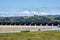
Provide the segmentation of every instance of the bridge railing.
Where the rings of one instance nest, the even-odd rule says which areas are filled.
[[[60,26],[60,24],[26,24],[14,23],[0,23],[0,25],[22,25],[26,26],[24,25],[29,26]]]

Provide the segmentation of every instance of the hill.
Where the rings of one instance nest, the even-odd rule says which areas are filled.
[[[20,24],[21,25],[25,25],[23,24],[29,25],[29,24],[33,25],[38,24],[36,25],[45,24],[60,24],[60,15],[49,15],[41,16],[36,15],[32,16],[26,16],[14,17],[0,17],[0,26],[2,24],[3,25],[8,24],[6,25],[11,25],[9,24],[14,25],[14,24],[19,25]]]

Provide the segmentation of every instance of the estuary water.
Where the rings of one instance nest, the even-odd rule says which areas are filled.
[[[41,31],[45,31],[54,30],[60,30],[60,27],[53,27],[55,28],[51,28],[41,29]]]

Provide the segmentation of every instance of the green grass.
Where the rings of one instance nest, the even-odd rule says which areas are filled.
[[[14,33],[10,33],[0,34],[0,40],[60,40],[60,31],[46,31],[42,32],[26,32]]]

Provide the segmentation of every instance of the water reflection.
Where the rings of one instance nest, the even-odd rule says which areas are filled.
[[[55,27],[53,28],[41,29],[43,31],[54,30],[60,30],[60,27]]]

